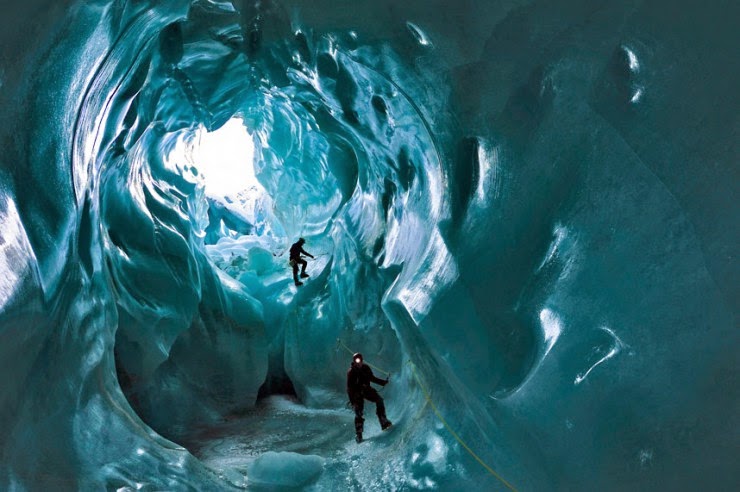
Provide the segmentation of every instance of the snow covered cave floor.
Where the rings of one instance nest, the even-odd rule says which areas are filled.
[[[405,488],[394,474],[398,465],[387,460],[391,449],[403,444],[391,439],[397,428],[385,433],[381,431],[374,412],[374,405],[370,403],[365,408],[365,441],[360,444],[354,443],[354,413],[349,408],[327,409],[313,409],[305,407],[292,397],[272,396],[259,402],[254,409],[243,415],[231,418],[216,426],[194,429],[192,433],[180,439],[180,443],[202,462],[235,485],[247,485],[250,490],[329,490],[337,487],[350,490],[380,490],[393,485]]]

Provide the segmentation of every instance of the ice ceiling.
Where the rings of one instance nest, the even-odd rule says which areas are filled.
[[[737,280],[738,44],[736,4],[680,5],[665,2],[429,1],[62,1],[34,0],[5,6],[0,33],[0,112],[3,149],[0,173],[0,359],[5,376],[0,387],[0,490],[517,490],[734,489],[738,486]],[[366,406],[367,442],[354,444],[351,413],[345,409],[344,378],[352,349],[392,377],[383,393],[394,430],[384,434],[375,426],[372,403]],[[293,286],[285,251],[300,236],[307,238],[311,278],[300,290]]]

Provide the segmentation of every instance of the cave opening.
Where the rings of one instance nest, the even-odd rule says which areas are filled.
[[[480,423],[467,417],[484,410],[461,405],[466,390],[458,383],[458,372],[485,370],[493,375],[480,386],[493,387],[524,360],[492,358],[498,338],[509,339],[531,354],[537,349],[528,339],[521,343],[490,320],[473,320],[474,325],[486,324],[474,358],[434,354],[420,329],[442,345],[459,343],[440,332],[457,320],[446,318],[446,291],[461,275],[451,248],[465,241],[448,230],[452,204],[459,216],[486,201],[492,155],[485,142],[474,138],[462,174],[448,172],[437,139],[453,136],[433,134],[429,108],[422,110],[419,102],[440,97],[383,39],[364,39],[356,30],[316,32],[273,18],[268,37],[253,36],[266,17],[244,23],[244,12],[192,8],[188,18],[168,24],[133,55],[112,92],[93,91],[85,102],[76,137],[94,164],[87,170],[99,207],[103,256],[117,311],[114,356],[119,385],[138,417],[158,434],[187,447],[199,460],[223,474],[238,470],[238,484],[259,454],[291,463],[319,459],[334,477],[361,459],[385,466],[386,459],[413,470],[413,482],[430,488],[455,478],[444,473],[445,464],[471,459],[446,443],[421,388],[435,387],[435,404],[453,409],[452,416],[473,435]],[[360,350],[382,378],[393,375],[392,384],[382,390],[397,439],[382,434],[371,404],[364,409],[369,446],[354,448],[353,412],[346,410],[345,377],[350,354]],[[311,278],[302,288],[293,287],[286,250],[299,237],[307,238]],[[394,489],[400,478],[353,470],[353,475]],[[412,36],[419,49],[430,49],[417,25]],[[401,445],[413,441],[412,462]],[[448,180],[454,180],[461,193],[449,193]]]
[[[207,15],[198,10],[192,19],[164,27],[149,58],[136,60],[133,72],[146,75],[137,80],[124,79],[121,92],[129,99],[101,124],[119,125],[114,145],[101,148],[100,185],[106,262],[118,300],[118,326],[114,354],[119,385],[136,413],[159,434],[185,445],[198,457],[218,468],[223,455],[217,443],[234,438],[253,451],[298,450],[308,453],[336,453],[352,435],[352,413],[345,410],[344,375],[349,363],[342,346],[361,347],[371,360],[390,371],[403,374],[400,340],[381,304],[400,276],[402,263],[423,261],[435,234],[433,218],[440,214],[440,165],[423,118],[396,85],[353,55],[357,33],[308,37],[302,31],[261,50],[243,50],[233,24],[235,13],[218,14],[218,27],[208,26]],[[299,237],[307,238],[306,249],[316,256],[309,266],[310,280],[301,288],[293,287],[286,249]],[[391,411],[409,402],[405,376],[398,380]],[[405,288],[402,294],[415,301],[414,289]],[[145,269],[132,266],[133,259],[144,259]],[[313,434],[304,447],[298,440]],[[264,429],[246,434],[243,428]]]

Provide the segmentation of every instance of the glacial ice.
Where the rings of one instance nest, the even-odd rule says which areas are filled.
[[[0,368],[0,490],[626,490],[737,489],[740,479],[735,462],[738,444],[737,215],[738,6],[730,2],[711,4],[521,0],[493,2],[242,0],[88,1],[30,0],[6,5],[0,24]],[[366,441],[356,445],[344,387],[349,353],[358,349],[390,383],[382,391],[394,427],[381,433],[371,403],[366,404]],[[310,280],[294,288],[286,250],[300,236],[307,238]]]
[[[323,459],[319,456],[308,456],[297,453],[268,451],[257,458],[249,469],[249,480],[252,484],[285,487],[299,487],[313,481],[323,470]]]

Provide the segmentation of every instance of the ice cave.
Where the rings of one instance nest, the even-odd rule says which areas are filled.
[[[364,491],[505,491],[737,490],[740,486],[740,400],[738,396],[738,197],[740,61],[740,3],[625,0],[25,0],[5,3],[0,21],[0,363],[0,491],[216,491],[249,490]],[[346,376],[354,352],[361,352],[376,375],[390,382],[379,390],[394,426],[382,432],[372,402],[365,402],[364,442],[355,442],[354,412],[347,407]],[[302,236],[310,254],[304,285],[295,286],[287,249]]]

